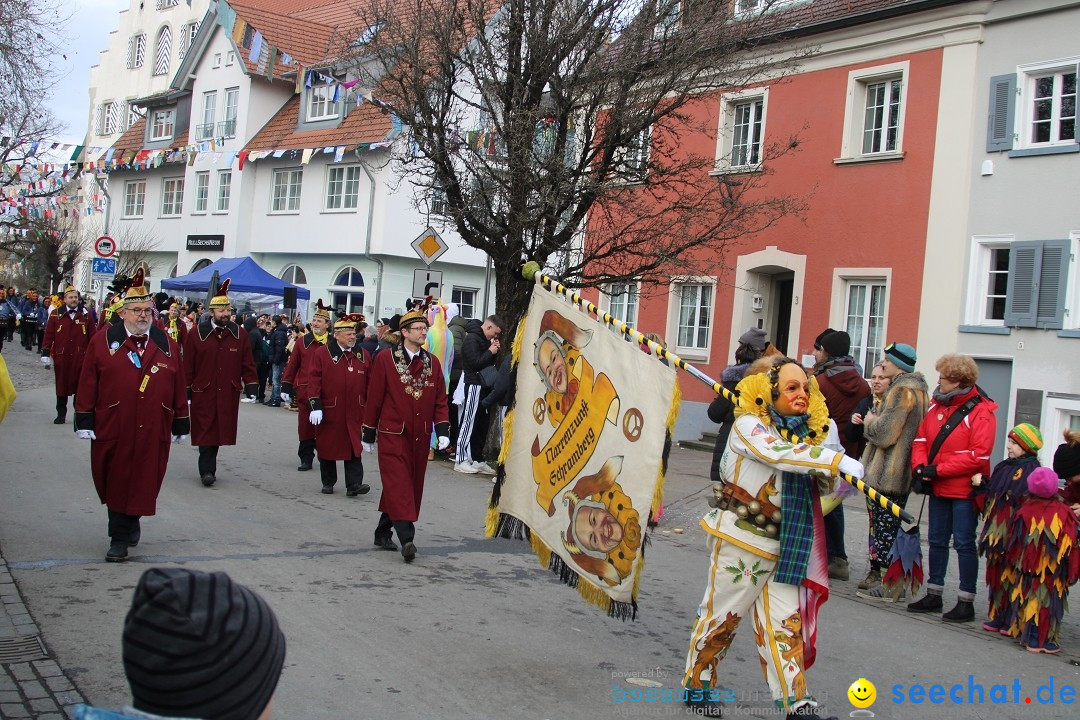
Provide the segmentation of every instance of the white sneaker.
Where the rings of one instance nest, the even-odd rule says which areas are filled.
[[[245,397],[240,400],[241,403],[254,403],[256,402],[255,398],[251,398]]]
[[[476,474],[478,471],[471,462],[464,462],[462,463],[456,463],[454,466],[454,471],[469,474]]]
[[[474,460],[473,465],[474,471],[481,474],[490,475],[496,475],[497,471],[491,467],[485,462],[475,462]]]

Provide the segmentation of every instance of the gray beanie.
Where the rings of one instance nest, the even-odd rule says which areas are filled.
[[[135,590],[132,606],[125,621],[122,639],[123,662],[137,710],[167,717],[202,718],[209,720],[256,720],[272,699],[284,663],[286,642],[272,610],[259,595],[229,578],[224,572],[209,573],[179,568],[152,568],[143,574]]]
[[[738,342],[742,344],[751,346],[760,351],[764,351],[768,343],[767,338],[767,334],[762,328],[752,327],[741,335]]]

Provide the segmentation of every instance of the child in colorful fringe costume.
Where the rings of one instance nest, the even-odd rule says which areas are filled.
[[[689,692],[685,702],[697,713],[718,718],[723,711],[717,700],[717,665],[726,655],[740,622],[750,613],[763,671],[777,706],[785,710],[787,718],[820,717],[820,708],[808,692],[805,673],[816,657],[816,612],[828,595],[827,561],[819,493],[830,491],[839,472],[862,478],[862,464],[835,449],[840,447],[816,382],[791,358],[771,357],[755,361],[737,387],[736,419],[720,464],[721,487],[715,509],[703,518],[711,559],[708,583],[693,632],[683,681]],[[780,429],[800,440],[791,443]]]
[[[1010,524],[1018,508],[1026,498],[1028,478],[1040,465],[1037,454],[1043,445],[1043,439],[1038,428],[1029,423],[1021,423],[1009,431],[1006,445],[1007,457],[995,466],[987,483],[980,472],[972,477],[972,484],[976,492],[975,502],[983,517],[983,526],[978,542],[978,550],[987,560],[985,575],[989,597],[988,621],[982,624],[984,630],[1010,635],[1012,623],[1006,621],[1009,599],[1018,577],[1018,570],[1006,562],[1010,539]]]
[[[1080,579],[1080,552],[1076,551],[1077,533],[1077,520],[1073,510],[1058,498],[1058,474],[1051,469],[1039,467],[1028,478],[1028,496],[1017,511],[1010,525],[1010,544],[1006,557],[1016,576],[1016,583],[1012,590],[1006,619],[1012,623],[1012,635],[1018,635],[1028,652],[1054,654],[1060,651],[1058,640],[1061,620],[1067,607],[1068,587]]]

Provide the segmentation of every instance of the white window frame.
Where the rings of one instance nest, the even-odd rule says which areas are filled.
[[[715,173],[751,172],[760,170],[765,144],[766,122],[768,111],[769,87],[761,87],[721,95],[715,166]],[[737,163],[733,162],[736,112],[741,105],[760,101],[760,138],[756,162]]]
[[[657,9],[657,19],[653,29],[653,35],[654,39],[663,40],[677,33],[681,26],[682,14],[682,4],[680,0],[661,0],[660,6]],[[667,4],[665,8],[665,1]]]
[[[479,288],[475,288],[459,286],[452,286],[451,301],[457,304],[459,309],[459,314],[463,317],[469,319],[476,317],[479,293]],[[466,293],[471,294],[472,298],[472,303],[464,303],[462,296]],[[467,306],[471,309],[467,315],[463,308]]]
[[[850,71],[848,77],[845,116],[840,155],[834,162],[838,163],[889,160],[897,160],[903,157],[903,143],[908,91],[910,84],[910,61],[902,61]],[[867,88],[876,83],[898,79],[901,81],[900,96],[900,106],[898,112],[896,146],[893,150],[864,153],[862,149],[865,124]]]
[[[632,148],[628,145],[616,148],[614,162],[612,166],[613,181],[622,184],[633,184],[642,182],[647,178],[652,142],[652,126],[638,133],[634,140],[636,147]]]
[[[615,319],[625,323],[636,329],[637,325],[638,312],[640,307],[640,296],[641,284],[637,280],[628,282],[610,283],[605,285],[602,292],[602,310],[608,313]],[[611,330],[617,334],[621,335],[617,328],[609,326]]]
[[[214,53],[212,65],[212,69],[216,69],[221,67],[222,63],[222,53]]]
[[[231,206],[231,187],[233,176],[232,170],[222,170],[218,172],[218,190],[216,200],[216,208],[215,213],[228,213]]]
[[[337,293],[346,295],[347,301],[344,312],[348,313],[357,312],[363,312],[368,290],[363,274],[356,265],[346,265],[335,272],[332,276],[335,281],[348,270],[350,283],[354,271],[359,275],[363,284],[355,286],[351,285],[331,285],[327,289],[333,307],[337,308],[334,297]],[[353,295],[362,295],[359,306],[353,304]]]
[[[303,174],[303,168],[284,168],[274,170],[271,177],[270,214],[295,214],[299,212],[302,192]],[[286,193],[279,195],[278,187],[284,188]],[[291,192],[295,185],[296,191],[295,195]],[[285,178],[283,183],[279,182],[279,178]]]
[[[668,323],[669,331],[665,334],[674,352],[684,359],[702,361],[708,361],[711,354],[716,323],[716,292],[717,278],[713,276],[673,276],[670,281],[669,290]],[[702,286],[709,300],[708,323],[704,347],[693,345],[681,345],[680,320],[683,289],[689,286]]]
[[[184,176],[177,177],[162,178],[161,208],[159,217],[164,218],[180,217],[182,211],[184,188]]]
[[[985,318],[985,308],[988,295],[990,266],[993,249],[1009,249],[1016,237],[1010,234],[972,236],[969,257],[969,272],[966,293],[965,324],[973,326],[988,327],[1005,327],[1004,313],[1002,319]],[[1006,304],[1008,299],[1008,294],[1006,289]]]
[[[168,140],[173,139],[175,130],[175,108],[163,109],[151,111],[151,132],[150,137],[151,141]],[[161,118],[161,122],[159,124],[159,118]]]
[[[127,219],[143,218],[145,212],[146,184],[146,180],[130,180],[125,182],[124,189],[123,217]]]
[[[1071,424],[1072,418],[1080,416],[1080,395],[1059,393],[1047,393],[1044,397],[1041,415],[1041,430],[1044,438],[1055,440],[1046,442],[1039,454],[1040,462],[1047,467],[1052,466],[1054,456],[1057,446],[1057,441],[1061,439],[1065,430],[1072,429]]]
[[[102,135],[111,135],[121,133],[124,129],[121,124],[122,120],[122,107],[119,101],[110,100],[104,103]]]
[[[1075,131],[1080,130],[1080,113],[1074,116],[1074,138],[1066,139],[1054,138],[1059,128],[1060,107],[1059,83],[1055,83],[1055,90],[1051,126],[1051,139],[1047,142],[1037,142],[1032,139],[1035,85],[1037,80],[1045,76],[1062,74],[1070,71],[1078,73],[1077,81],[1080,81],[1080,56],[1045,62],[1018,65],[1018,76],[1016,112],[1016,119],[1014,139],[1014,148],[1022,149],[1046,148],[1076,145],[1080,140],[1080,135]]]
[[[783,8],[787,8],[799,4],[807,4],[813,0],[734,0],[733,15],[737,18],[745,18],[750,16],[767,14]]]
[[[129,41],[129,55],[127,65],[127,69],[137,69],[142,67],[145,62],[147,37],[145,33],[139,33],[132,36]]]
[[[326,166],[326,186],[324,196],[324,212],[357,212],[361,173],[360,165],[335,165]],[[335,176],[341,176],[337,180]],[[348,191],[351,186],[352,192]]]
[[[128,108],[126,130],[136,123],[142,116],[140,115],[136,106],[132,104],[128,104]]]
[[[840,267],[833,270],[830,304],[829,326],[847,331],[847,316],[849,297],[849,289],[852,284],[879,284],[885,286],[885,295],[882,309],[881,346],[874,349],[879,353],[887,343],[889,311],[892,294],[892,279],[893,269],[889,267]],[[862,359],[856,356],[855,360],[863,367],[864,377],[869,377],[872,366],[865,367],[865,355]],[[862,338],[857,344],[853,336],[852,341],[853,348],[862,343]]]
[[[195,172],[195,178],[196,182],[195,187],[194,206],[191,214],[204,214],[207,212],[208,204],[210,173],[207,171]]]
[[[215,126],[217,110],[217,90],[209,91],[203,93],[202,104],[201,122],[196,133],[196,140],[202,140],[214,137]]]
[[[295,263],[291,263],[283,269],[279,275],[279,279],[297,285],[307,285],[307,281],[306,274],[302,267]],[[302,280],[297,279],[298,272]]]
[[[224,131],[221,135],[227,138],[236,136],[236,123],[238,114],[240,87],[225,88],[224,95]]]
[[[307,95],[305,105],[305,117],[307,122],[312,122],[336,119],[340,114],[340,102],[335,103],[332,99],[335,85],[319,84],[307,90]]]
[[[233,51],[228,51],[226,54],[225,65],[226,67],[231,66],[235,63],[236,57],[236,53]]]
[[[843,289],[844,311],[842,322],[838,327],[843,328],[851,338],[851,354],[856,362],[863,370],[863,376],[868,378],[874,366],[879,362],[882,350],[886,344],[886,335],[888,296],[889,289],[887,281],[884,277],[869,277],[865,278],[845,278]],[[856,287],[865,287],[864,307],[860,308],[863,322],[862,332],[854,333],[849,329],[848,320],[851,313],[852,291]],[[874,288],[881,288],[880,324],[876,339],[870,336],[870,313],[873,300]]]

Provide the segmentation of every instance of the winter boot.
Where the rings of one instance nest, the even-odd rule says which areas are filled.
[[[828,568],[828,578],[847,582],[849,578],[849,568],[847,559],[838,557],[833,557],[829,559]]]
[[[972,601],[959,600],[953,609],[943,614],[942,619],[945,622],[954,623],[969,622],[974,620],[975,615]]]
[[[907,605],[907,611],[915,613],[922,613],[941,612],[943,607],[942,597],[940,593],[928,593],[923,598]]]
[[[871,568],[865,578],[859,582],[857,589],[862,590],[868,590],[879,585],[881,581],[881,573],[879,569]]]

